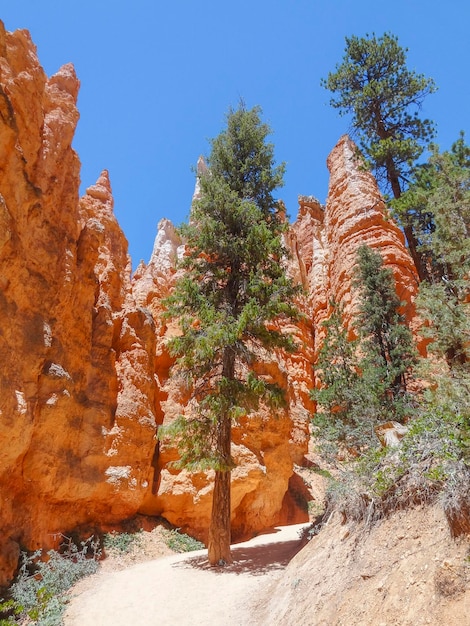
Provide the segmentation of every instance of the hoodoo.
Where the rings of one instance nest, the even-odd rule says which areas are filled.
[[[140,265],[132,278],[126,239],[114,215],[110,178],[105,170],[79,199],[79,158],[71,146],[78,117],[76,102],[79,84],[72,65],[66,65],[48,79],[39,63],[34,45],[26,31],[6,32],[0,22],[0,373],[0,494],[0,584],[6,584],[16,569],[20,549],[54,548],[56,533],[77,530],[90,533],[103,524],[117,523],[138,513],[164,516],[168,521],[206,539],[212,487],[211,475],[180,472],[171,467],[177,451],[156,442],[156,427],[176,417],[187,400],[184,390],[170,376],[171,359],[165,343],[177,329],[161,319],[162,299],[171,292],[184,244],[168,219],[160,222],[150,263]],[[234,538],[247,537],[274,524],[303,521],[307,515],[295,471],[307,452],[312,404],[308,393],[314,386],[312,365],[319,348],[330,297],[343,302],[349,318],[356,306],[352,280],[355,251],[363,242],[381,250],[386,264],[393,268],[401,299],[409,303],[408,318],[414,316],[412,302],[417,288],[416,273],[399,229],[388,216],[373,177],[358,166],[352,141],[343,136],[328,159],[331,177],[325,208],[312,197],[301,196],[298,218],[285,237],[290,252],[289,272],[306,289],[300,304],[306,318],[285,330],[295,335],[301,347],[297,355],[278,354],[260,365],[260,370],[285,388],[287,405],[278,418],[265,409],[235,430],[233,445],[232,526]]]

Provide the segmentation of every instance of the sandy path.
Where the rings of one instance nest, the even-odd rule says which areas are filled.
[[[254,626],[259,624],[251,606],[261,588],[268,582],[281,575],[282,571],[301,545],[300,533],[308,524],[276,528],[274,533],[262,535],[233,547],[234,564],[226,568],[209,568],[207,564],[207,550],[166,557],[140,564],[121,571],[98,574],[78,584],[65,617],[65,626],[206,626],[213,625],[234,626]]]

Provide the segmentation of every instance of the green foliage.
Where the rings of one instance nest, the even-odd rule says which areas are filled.
[[[453,145],[450,151],[440,153],[437,146],[433,146],[429,160],[415,169],[412,182],[401,198],[392,202],[392,207],[401,219],[406,215],[411,220],[419,241],[422,251],[426,253],[430,265],[429,280],[436,283],[444,277],[448,279],[460,278],[468,274],[470,260],[470,147],[465,144],[464,136],[462,132],[460,137]]]
[[[449,289],[449,285],[444,282],[434,284],[425,282],[421,285],[417,302],[422,316],[428,320],[429,324],[423,331],[423,335],[431,340],[428,349],[429,353],[433,353],[438,356],[445,356],[450,367],[454,369],[461,368],[468,369],[470,356],[470,326],[469,305],[468,301],[464,300],[458,290]]]
[[[431,340],[429,350],[438,356],[445,356],[450,367],[462,367],[469,360],[470,320],[468,299],[470,292],[470,148],[465,143],[463,133],[449,152],[440,153],[435,146],[428,162],[416,170],[414,180],[407,191],[393,206],[398,213],[410,216],[414,221],[413,227],[417,233],[421,251],[428,265],[427,280],[421,284],[418,302],[423,317],[429,321],[429,327],[423,331]]]
[[[49,551],[45,560],[41,550],[29,555],[23,553],[20,569],[16,580],[10,590],[11,599],[0,604],[0,611],[12,613],[8,618],[0,622],[5,624],[26,623],[33,623],[39,626],[60,626],[62,622],[62,617],[67,601],[67,591],[80,579],[96,572],[98,565],[97,561],[100,555],[97,542],[92,538],[78,546],[68,539],[62,547],[63,552],[59,553],[53,550]]]
[[[319,438],[321,451],[328,457],[333,457],[337,454],[338,446],[357,455],[377,446],[378,442],[374,429],[380,423],[392,419],[401,422],[412,412],[412,399],[407,392],[406,383],[415,360],[412,336],[399,310],[401,303],[395,292],[395,282],[391,270],[384,267],[381,255],[365,246],[358,249],[357,284],[360,295],[360,307],[354,323],[359,339],[350,339],[344,326],[341,306],[331,302],[333,312],[325,325],[327,332],[317,363],[317,375],[322,385],[311,394],[317,402],[318,409],[313,422],[313,432]]]
[[[379,183],[385,182],[385,191],[391,189],[394,198],[399,198],[415,164],[434,135],[434,127],[432,121],[418,117],[423,99],[436,89],[434,81],[407,69],[406,64],[406,50],[399,45],[396,36],[386,33],[381,37],[372,36],[347,38],[343,62],[321,83],[335,95],[330,101],[332,106],[339,109],[341,114],[352,114],[352,124],[359,140],[359,144],[368,165],[374,168]],[[426,267],[417,248],[417,240],[410,220],[406,215],[403,224],[411,255],[421,279],[426,276]]]
[[[439,500],[448,518],[468,516],[468,498],[470,494],[470,375],[460,372],[458,377],[442,372],[433,371],[433,380],[437,388],[426,390],[414,417],[408,424],[408,430],[397,448],[368,448],[357,460],[341,465],[338,477],[330,483],[327,494],[328,508],[340,510],[346,518],[370,523],[399,508],[404,508],[416,503],[429,503]]]
[[[401,447],[402,460],[411,463],[420,463],[426,467],[426,477],[443,481],[447,479],[452,471],[451,467],[462,460],[466,463],[470,462],[469,450],[470,438],[469,422],[470,414],[470,403],[468,399],[468,393],[470,389],[469,381],[447,379],[441,378],[438,390],[429,391],[425,394],[419,415],[410,424],[409,430]]]
[[[358,267],[356,285],[360,290],[360,305],[357,325],[361,341],[361,350],[365,353],[360,365],[363,372],[375,372],[374,377],[381,381],[384,389],[384,399],[390,399],[388,406],[395,418],[401,421],[400,400],[406,392],[406,376],[416,360],[412,335],[399,309],[403,304],[397,296],[394,278],[391,270],[383,266],[381,254],[364,245],[358,249]]]
[[[328,320],[323,323],[326,330],[326,335],[320,351],[316,369],[318,374],[322,381],[323,385],[322,389],[315,390],[313,396],[330,414],[346,415],[350,410],[354,400],[349,391],[355,386],[359,377],[357,369],[358,364],[356,355],[357,341],[348,339],[347,330],[343,322],[343,309],[338,303],[330,301],[332,312]]]
[[[163,534],[163,538],[167,546],[175,552],[181,553],[200,550],[205,548],[203,543],[184,533],[180,533],[176,528],[171,530],[165,530]]]
[[[411,167],[419,157],[434,133],[433,123],[426,119],[420,119],[418,112],[425,97],[436,89],[433,81],[408,69],[406,65],[406,50],[399,45],[397,37],[386,32],[382,37],[370,36],[363,38],[353,36],[346,39],[345,53],[342,63],[336,66],[336,71],[322,81],[323,86],[335,95],[329,102],[343,114],[353,114],[353,127],[358,134],[362,151],[379,176],[384,174],[396,197],[400,194],[400,182],[407,178]]]
[[[322,451],[337,454],[338,448],[352,452],[336,465],[337,475],[328,488],[328,509],[338,508],[346,517],[371,523],[391,511],[418,503],[440,501],[452,527],[465,529],[469,523],[470,471],[470,374],[467,357],[429,363],[425,359],[418,364],[414,353],[411,335],[400,313],[401,303],[397,297],[391,272],[383,267],[381,256],[366,247],[359,249],[357,281],[361,299],[355,323],[358,339],[349,341],[343,326],[341,308],[335,304],[327,328],[327,335],[318,364],[318,373],[324,387],[314,393],[320,409],[314,420],[314,431],[322,443]],[[458,354],[456,347],[463,345],[468,349],[468,305],[467,299],[468,277],[466,252],[460,255],[453,270],[451,262],[436,246],[429,248],[446,272],[444,279],[423,283],[420,296],[421,306],[427,296],[432,350],[437,355],[448,357],[450,347]],[[398,447],[379,447],[374,427],[390,419],[407,423],[407,431]],[[407,379],[419,364],[418,377],[433,384],[419,396],[410,394],[407,388]],[[452,246],[452,254],[458,249],[465,250],[466,240]],[[442,302],[435,300],[438,289]],[[455,293],[463,294],[458,302]]]
[[[399,313],[401,305],[396,295],[391,274],[382,266],[381,259],[365,247],[359,251],[357,284],[362,298],[356,325],[359,345],[349,346],[340,322],[332,320],[318,366],[323,387],[315,393],[322,416],[317,420],[319,434],[328,440],[340,439],[347,444],[356,443],[356,459],[348,465],[341,464],[341,476],[331,487],[330,500],[351,518],[372,520],[395,508],[417,502],[432,501],[439,493],[449,520],[470,515],[470,417],[469,413],[470,349],[470,147],[465,144],[463,133],[450,151],[441,153],[434,145],[428,163],[415,165],[433,135],[433,123],[419,118],[419,108],[425,96],[435,90],[433,81],[406,69],[406,53],[392,34],[381,37],[347,38],[344,60],[323,83],[334,95],[330,103],[344,114],[353,114],[353,124],[368,162],[387,182],[393,193],[392,209],[403,227],[421,280],[417,302],[421,316],[428,321],[421,333],[429,339],[428,351],[436,358],[432,373],[421,371],[420,378],[430,380],[430,388],[419,398],[409,395],[406,380],[415,365],[411,336]],[[364,436],[373,425],[389,419],[406,422],[408,429],[398,448],[379,448]],[[338,355],[349,354],[346,373],[337,367]]]
[[[312,391],[312,397],[317,403],[317,412],[313,421],[313,434],[318,438],[321,451],[326,458],[335,458],[339,445],[347,448],[371,445],[375,438],[369,422],[364,417],[362,410],[363,381],[359,371],[358,340],[349,339],[343,321],[342,306],[332,301],[330,305],[332,309],[331,317],[324,323],[326,334],[316,367],[317,376],[321,383],[320,387]]]
[[[139,544],[141,540],[141,533],[131,533],[114,531],[105,534],[103,538],[103,545],[106,550],[113,551],[123,554],[128,553],[132,547]]]
[[[180,265],[185,274],[177,283],[173,294],[166,300],[167,316],[179,320],[181,335],[169,341],[169,351],[178,359],[172,374],[185,378],[192,397],[187,413],[159,433],[160,438],[171,437],[177,441],[180,452],[180,466],[191,470],[212,468],[225,472],[233,468],[226,446],[221,445],[219,426],[224,419],[236,419],[256,409],[261,399],[275,407],[282,404],[282,394],[277,386],[255,373],[256,350],[281,348],[292,352],[297,348],[291,337],[278,330],[277,322],[283,319],[298,319],[298,312],[293,300],[298,291],[284,271],[287,252],[282,243],[282,236],[287,226],[282,209],[271,194],[281,185],[284,166],[275,166],[273,146],[265,140],[271,129],[260,120],[260,108],[246,110],[243,105],[237,110],[229,110],[227,127],[212,143],[212,151],[208,160],[209,170],[200,177],[201,196],[192,207],[190,223],[181,229],[188,250]]]

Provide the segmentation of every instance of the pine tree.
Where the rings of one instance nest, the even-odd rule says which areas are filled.
[[[384,386],[384,400],[388,399],[392,402],[387,402],[395,414],[395,419],[401,420],[397,404],[399,400],[405,396],[407,388],[407,375],[415,360],[412,334],[399,310],[402,304],[396,293],[395,281],[391,269],[384,267],[381,254],[364,245],[358,249],[358,263],[356,285],[360,291],[361,302],[357,319],[357,324],[361,341],[361,348],[364,354],[362,361],[362,369],[374,369]]]
[[[174,338],[169,345],[171,354],[178,357],[173,374],[186,376],[192,399],[186,413],[162,434],[176,438],[180,453],[180,466],[193,470],[215,469],[215,478],[208,550],[210,564],[231,563],[230,542],[230,473],[234,466],[231,454],[231,431],[232,421],[257,409],[260,398],[276,407],[283,402],[281,389],[255,373],[256,351],[260,348],[271,350],[278,348],[294,352],[296,347],[291,337],[280,331],[279,320],[297,320],[298,312],[294,300],[298,290],[286,275],[284,262],[288,254],[281,241],[287,225],[273,193],[282,183],[284,165],[275,166],[273,145],[265,141],[271,129],[261,121],[259,107],[248,110],[242,105],[228,113],[226,129],[213,141],[207,172],[200,177],[200,199],[193,204],[190,223],[181,229],[188,251],[181,264],[185,272],[167,303],[169,316],[179,320],[181,336]]]
[[[359,380],[357,350],[357,341],[348,338],[348,332],[343,320],[343,307],[335,301],[330,301],[331,315],[323,324],[326,334],[314,369],[318,386],[311,394],[317,405],[317,410],[313,423],[313,434],[319,439],[322,452],[328,457],[331,453],[336,454],[338,443],[346,445],[357,445],[362,438],[355,416],[355,407],[357,403],[357,391]]]
[[[355,285],[359,289],[360,305],[354,320],[354,329],[358,339],[350,339],[343,323],[341,306],[334,304],[332,314],[326,324],[327,334],[320,353],[316,369],[320,385],[312,394],[317,403],[318,411],[313,421],[314,433],[322,440],[321,449],[328,451],[335,448],[329,444],[335,440],[356,454],[377,445],[375,427],[384,421],[395,420],[401,422],[409,415],[411,398],[407,390],[407,381],[415,361],[413,341],[411,333],[399,311],[402,304],[396,293],[394,276],[390,269],[384,267],[381,254],[366,246],[361,246],[358,251],[357,271]]]
[[[428,265],[427,280],[421,283],[419,300],[423,317],[429,321],[430,325],[426,332],[433,341],[429,348],[440,356],[445,356],[450,367],[464,365],[470,358],[470,319],[468,302],[470,295],[470,147],[466,145],[462,132],[458,141],[454,143],[450,151],[441,153],[435,145],[429,161],[417,168],[412,184],[399,200],[394,203],[396,210],[413,216],[422,254]]]
[[[361,148],[366,158],[381,180],[385,178],[395,198],[399,198],[411,170],[434,134],[433,123],[426,119],[420,119],[418,112],[425,97],[436,90],[434,81],[408,69],[406,65],[406,49],[401,47],[396,36],[386,33],[381,37],[371,36],[346,38],[346,48],[342,63],[322,81],[323,86],[336,95],[329,102],[335,108],[339,109],[341,114],[353,114],[352,125],[359,138]],[[420,258],[412,225],[405,219],[403,225],[411,253],[421,278],[426,277],[425,268]]]

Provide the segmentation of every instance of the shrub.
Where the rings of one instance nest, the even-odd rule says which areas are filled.
[[[173,529],[171,530],[165,530],[163,536],[165,542],[169,548],[176,552],[180,553],[194,551],[206,548],[203,543],[188,535],[183,533],[180,533],[178,529]]]
[[[137,533],[129,533],[125,532],[121,533],[114,531],[105,534],[103,538],[103,545],[106,550],[114,551],[120,554],[125,554],[129,552],[132,546],[140,544],[142,529]]]
[[[470,422],[470,383],[468,375],[461,374],[457,377],[445,373],[435,378],[436,389],[425,391],[415,417],[408,424],[408,430],[398,447],[370,448],[364,451],[361,456],[346,463],[339,464],[336,478],[330,482],[327,492],[327,509],[340,511],[346,519],[373,522],[392,511],[420,503],[440,502],[448,519],[451,531],[455,535],[470,531]]]
[[[7,614],[7,618],[0,620],[0,625],[30,622],[42,626],[60,626],[62,622],[62,617],[67,601],[67,591],[80,579],[92,574],[96,571],[100,554],[97,542],[92,537],[78,546],[66,537],[65,542],[61,547],[62,553],[52,550],[47,553],[47,560],[41,550],[29,555],[23,553],[19,572],[16,580],[10,588],[10,599],[0,605],[0,610]]]

